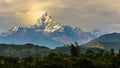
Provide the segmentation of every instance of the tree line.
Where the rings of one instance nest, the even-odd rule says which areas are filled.
[[[76,44],[71,44],[70,49],[70,55],[65,54],[61,53],[57,54],[58,53],[50,53],[49,55],[45,56],[43,56],[37,55],[33,57],[31,56],[22,58],[16,57],[12,57],[0,56],[0,68],[120,68],[120,51],[119,49],[118,53],[115,53],[114,49],[111,49],[108,53],[108,51],[106,52],[105,50],[99,49],[99,51],[95,52],[91,50],[87,50],[85,53],[81,53],[80,50],[81,49],[78,45],[78,43],[74,43]]]

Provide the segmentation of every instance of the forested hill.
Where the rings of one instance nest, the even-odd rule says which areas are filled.
[[[43,46],[40,46],[32,44],[17,45],[13,44],[0,44],[0,56],[4,56],[17,57],[25,57],[34,56],[32,57],[37,56],[46,56],[50,54],[51,53],[57,53],[55,54],[61,53],[65,54],[70,55],[70,53],[71,45],[75,45],[76,46],[75,44],[67,45],[65,45],[61,47],[56,47],[55,49],[51,49],[47,47]],[[79,47],[81,52],[84,52],[88,49],[86,47]]]
[[[47,56],[52,53],[58,54],[63,53],[61,54],[71,55],[71,47],[74,46],[78,48],[79,49],[78,52],[83,53],[84,53],[89,50],[94,51],[92,52],[97,52],[102,49],[107,52],[111,49],[112,49],[113,46],[113,50],[114,48],[117,53],[118,51],[119,50],[116,51],[115,47],[119,45],[114,44],[114,46],[112,43],[111,48],[108,48],[107,46],[107,50],[103,48],[100,48],[101,47],[106,43],[102,44],[98,42],[99,43],[96,43],[90,47],[80,46],[79,47],[78,43],[67,45],[65,45],[61,47],[56,47],[55,49],[51,49],[47,47],[43,46],[40,46],[32,44],[17,45],[13,44],[0,44],[0,56],[4,56],[15,57],[20,57],[20,58],[32,56],[32,57],[39,56]],[[98,48],[96,48],[97,46]]]
[[[65,54],[61,53],[57,54],[53,53],[48,54],[47,56],[41,57],[40,55],[25,57],[22,58],[18,57],[2,56],[0,56],[0,68],[120,68],[120,49],[118,53],[116,53],[115,54],[114,49],[109,50],[111,51],[106,52],[103,50],[98,50],[98,52],[94,52],[90,50],[88,50],[84,53],[79,52],[79,48],[80,49],[78,46],[74,46],[72,43],[71,46],[57,47],[59,48],[53,49],[52,48],[53,52],[55,50],[57,52],[56,50],[62,51],[62,49],[65,53],[66,51],[65,47],[66,48],[69,49],[70,47],[70,55]],[[52,51],[48,48],[44,47],[39,47],[35,45],[30,44],[20,45],[22,46],[12,45],[7,45],[3,44],[0,46],[4,48],[3,50],[5,49],[5,51],[4,51],[2,52],[6,52],[7,55],[13,55],[13,53],[15,53],[14,56],[16,53],[16,55],[20,53],[22,54],[20,55],[26,55],[24,54],[28,55],[33,54],[36,50],[36,52],[40,52],[40,50],[51,52]],[[10,51],[6,51],[7,48]],[[16,50],[14,49],[17,48]]]
[[[5,56],[18,57],[26,57],[30,56],[43,55],[43,56],[47,55],[52,51],[48,48],[43,46],[39,46],[31,44],[18,45],[10,44],[0,44],[0,54],[1,56]]]

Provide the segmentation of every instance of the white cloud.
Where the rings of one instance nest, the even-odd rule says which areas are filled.
[[[8,3],[12,3],[16,1],[17,0],[4,0],[4,2]]]
[[[48,11],[59,23],[71,25],[79,27],[85,30],[90,30],[94,28],[106,29],[112,28],[114,29],[119,28],[120,28],[118,25],[114,25],[113,26],[110,25],[109,24],[118,24],[120,20],[119,21],[120,15],[120,8],[119,10],[120,4],[120,0],[0,0],[0,9],[3,9],[1,10],[0,11],[0,17],[4,18],[7,17],[8,23],[11,23],[11,25],[16,24],[16,25],[23,24],[31,24],[29,23],[30,21],[32,25],[35,20],[36,22],[37,16],[38,18],[41,13],[41,11]],[[2,23],[5,21],[1,20],[0,23]],[[20,21],[19,24],[16,20]],[[108,27],[105,26],[108,24],[108,26]],[[11,16],[7,16],[10,14]],[[13,18],[11,21],[12,16]],[[8,15],[5,14],[8,13]],[[14,21],[14,23],[11,22]],[[13,20],[14,18],[15,20]]]
[[[118,28],[120,28],[120,23],[118,24],[111,24],[111,26]]]

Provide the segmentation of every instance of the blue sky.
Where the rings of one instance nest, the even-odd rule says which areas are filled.
[[[96,28],[100,29],[101,31],[110,32],[120,32],[120,0],[0,0],[0,32],[6,31],[14,26],[25,25],[23,26],[31,25],[35,24],[37,19],[38,18],[39,18],[44,11],[47,11],[58,23],[63,24],[79,27],[83,30],[85,31],[89,31]]]

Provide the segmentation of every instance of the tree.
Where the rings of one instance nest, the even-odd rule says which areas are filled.
[[[117,57],[120,57],[120,49],[117,54]]]
[[[95,68],[95,65],[90,61],[86,59],[81,59],[80,61],[79,59],[79,63],[78,61],[75,66],[77,66],[77,68]]]
[[[76,51],[78,56],[80,55],[80,48],[78,43],[76,41],[75,43],[76,47]]]
[[[115,55],[114,49],[111,49],[110,52],[110,56],[112,57],[116,56]]]
[[[103,49],[100,49],[98,53],[99,58],[100,57],[103,57],[104,51]]]
[[[71,56],[74,56],[72,57],[77,56],[78,56],[76,48],[72,43],[71,45]]]

